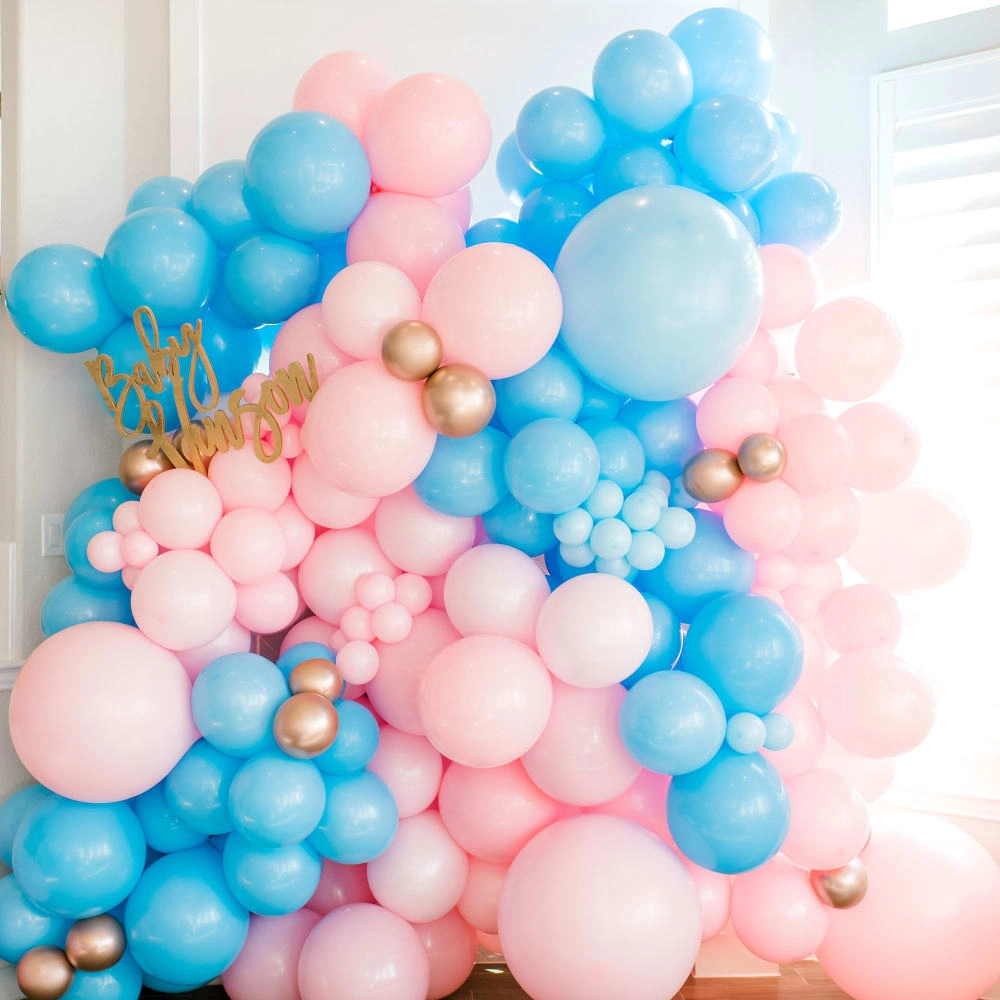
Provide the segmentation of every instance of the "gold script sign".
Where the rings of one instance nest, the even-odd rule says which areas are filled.
[[[242,387],[228,395],[227,410],[216,410],[220,396],[218,382],[202,342],[202,320],[180,326],[180,339],[170,335],[163,346],[157,322],[152,310],[144,306],[134,312],[134,327],[147,355],[129,371],[116,371],[112,357],[103,353],[85,363],[109,411],[114,415],[116,429],[127,439],[147,434],[153,439],[147,454],[151,459],[162,451],[175,467],[206,471],[204,459],[220,451],[243,448],[249,433],[257,459],[271,463],[281,454],[282,432],[278,418],[293,407],[313,398],[319,386],[314,356],[306,355],[307,375],[298,361],[276,372],[262,384],[257,402],[248,402]],[[180,423],[180,432],[166,432],[164,410],[160,401],[146,394],[159,394],[169,387]],[[134,398],[139,406],[139,418],[135,427],[125,423],[125,407]],[[209,387],[207,398],[202,402],[196,390],[199,371],[204,375]],[[186,375],[181,369],[181,359],[189,359]],[[270,433],[269,448],[265,448],[264,433]]]

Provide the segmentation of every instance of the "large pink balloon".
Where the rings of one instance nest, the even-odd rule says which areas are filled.
[[[821,768],[814,768],[786,781],[791,811],[791,823],[781,851],[794,863],[810,869],[831,870],[844,865],[858,855],[866,842],[869,834],[868,810],[863,798],[839,773]]]
[[[393,75],[389,69],[371,56],[355,51],[340,51],[326,55],[307,69],[297,85],[293,100],[293,109],[316,111],[337,119],[349,128],[360,141],[364,139],[365,127],[373,105],[393,83]]]
[[[278,520],[268,512],[253,508],[239,508],[228,513],[220,520],[211,537],[210,553],[223,570],[238,584],[258,584],[279,572],[284,562],[287,550],[285,534]]]
[[[398,491],[411,483],[424,468],[433,451],[437,436],[423,415],[420,384],[404,382],[391,376],[379,361],[362,361],[335,372],[320,389],[310,405],[302,433],[304,447],[319,473],[342,490],[360,497],[382,497]]]
[[[776,341],[769,331],[761,327],[757,331],[739,359],[729,370],[729,375],[748,378],[758,382],[765,383],[774,378],[778,370],[779,360]]]
[[[769,329],[781,329],[801,323],[816,305],[822,293],[822,279],[812,259],[796,247],[782,244],[770,244],[759,247],[758,251],[762,265],[764,282],[764,298],[760,324]]]
[[[320,915],[308,909],[301,909],[283,916],[267,916],[251,915],[248,935],[239,955],[223,974],[223,986],[230,1000],[300,1000],[298,985],[298,967],[300,954],[306,938],[320,920]]]
[[[438,793],[443,772],[443,761],[441,755],[425,737],[404,732],[384,724],[380,729],[378,749],[367,768],[383,779],[395,799],[400,819],[420,814],[433,803]]]
[[[374,531],[380,546],[390,560],[403,571],[424,576],[436,576],[445,573],[456,559],[474,545],[477,521],[471,517],[455,517],[440,513],[427,506],[417,495],[411,486],[381,501],[375,514]]]
[[[292,497],[288,497],[277,510],[273,512],[273,516],[278,523],[284,536],[286,555],[279,569],[285,571],[298,567],[314,542],[316,532],[315,523],[303,513]]]
[[[909,813],[887,813],[874,818],[871,842],[861,855],[869,880],[867,895],[857,907],[831,912],[829,930],[817,953],[823,967],[840,987],[858,1000],[974,1000],[984,994],[1000,972],[1000,869],[985,849],[969,835],[941,819]]]
[[[490,148],[491,134],[489,118],[481,101],[470,87],[456,78],[441,74],[424,73],[405,78],[387,90],[374,106],[365,133],[365,143],[374,183],[380,188],[433,198],[453,193],[468,184],[484,164]]]
[[[871,803],[877,800],[889,790],[895,777],[896,761],[892,758],[876,759],[859,755],[846,749],[828,737],[824,750],[817,763],[821,767],[834,771],[846,778],[851,786],[857,790],[867,802]]]
[[[463,893],[457,905],[458,910],[464,919],[477,930],[496,935],[498,926],[498,910],[500,894],[509,866],[504,864],[485,861],[470,856],[468,875]]]
[[[478,941],[475,930],[463,918],[457,910],[453,910],[434,921],[414,924],[413,928],[421,939],[428,956],[430,967],[430,975],[427,996],[428,1000],[441,1000],[457,991],[468,978],[474,969],[478,948]]]
[[[729,876],[701,868],[686,858],[682,857],[683,862],[690,876],[699,900],[701,916],[702,942],[707,941],[715,937],[723,931],[730,919],[732,888],[732,881]]]
[[[843,486],[828,491],[801,496],[802,520],[798,533],[793,541],[786,547],[786,553],[801,564],[824,563],[838,558],[846,553],[854,543],[860,530],[861,514],[857,496],[848,488]]]
[[[661,1000],[674,994],[688,977],[701,941],[699,901],[685,867],[675,853],[636,825],[614,817],[590,814],[560,821],[536,836],[515,858],[502,889],[499,912],[499,934],[504,954],[513,975],[533,1000],[603,1000],[614,995],[636,1000]]]
[[[472,214],[472,198],[470,188],[466,187],[447,195],[437,197],[433,199],[448,211],[459,225],[460,229],[464,232],[469,228]]]
[[[190,711],[190,680],[176,656],[152,642],[136,628],[113,622],[86,622],[61,631],[46,639],[31,653],[18,673],[10,699],[9,716],[11,740],[22,763],[41,784],[68,798],[92,802],[114,802],[136,796],[163,779],[198,737]]]
[[[759,553],[777,553],[792,542],[800,529],[802,518],[802,504],[798,493],[781,479],[768,482],[745,481],[725,505],[723,516],[726,531],[735,543],[747,551]]]
[[[666,818],[666,799],[671,777],[643,769],[639,776],[627,790],[616,798],[596,807],[593,811],[615,816],[635,822],[649,830],[666,843],[673,844]]]
[[[547,667],[561,680],[582,687],[602,687],[622,681],[639,667],[649,652],[653,636],[652,615],[646,602],[637,590],[624,580],[608,574],[596,573],[578,576],[561,584],[547,599],[539,615],[536,632],[537,648]]]
[[[307,938],[301,953],[298,975],[301,1000],[413,1000],[427,1000],[429,980],[429,959],[420,938],[411,926],[400,917],[376,905],[357,902],[334,910],[320,921]]]
[[[176,651],[176,655],[184,667],[193,682],[204,668],[215,659],[225,654],[251,651],[252,637],[250,632],[234,619],[216,638],[205,644],[185,650]]]
[[[800,493],[814,493],[827,491],[845,484],[851,467],[853,448],[851,439],[841,424],[824,414],[806,413],[782,425],[780,437],[785,448],[787,461],[783,474],[784,480]]]
[[[504,636],[471,636],[460,639],[436,655],[427,668],[418,688],[420,717],[428,738],[434,746],[453,761],[473,767],[496,767],[518,759],[537,742],[548,720],[552,706],[552,680],[543,663],[530,647]]]
[[[756,433],[772,433],[777,429],[779,416],[777,402],[765,386],[751,379],[737,376],[720,381],[706,391],[698,405],[696,420],[698,434],[706,447],[727,449],[735,454],[745,438]]]
[[[208,474],[222,498],[225,511],[243,507],[253,507],[272,512],[278,509],[288,496],[291,485],[291,466],[285,458],[280,457],[266,463],[257,458],[253,446],[248,442],[243,448],[219,453],[213,457]]]
[[[838,590],[825,603],[822,610],[822,622],[825,639],[837,652],[848,652],[878,645],[895,646],[901,636],[903,625],[902,614],[896,598],[884,588],[869,584],[859,584]]]
[[[310,909],[321,915],[325,915],[337,908],[352,903],[374,903],[375,899],[371,892],[367,878],[367,866],[363,864],[355,865],[343,865],[324,858],[319,885],[307,904]]]
[[[780,592],[792,585],[798,577],[798,567],[792,559],[783,553],[762,554],[757,560],[755,579],[756,585],[776,590]]]
[[[555,341],[562,320],[562,301],[558,286],[550,270],[535,256],[517,246],[498,243],[487,243],[464,249],[449,260],[432,279],[424,297],[422,318],[436,330],[443,345],[445,362],[465,362],[479,369],[492,379],[509,377],[525,370],[543,357]]]
[[[838,417],[838,422],[845,430],[853,443],[853,459],[849,469],[848,483],[854,488],[866,492],[879,492],[899,486],[907,480],[915,468],[920,452],[920,436],[916,425],[905,415],[879,402],[863,402],[849,408]]]
[[[143,491],[138,508],[140,522],[144,531],[163,547],[173,549],[197,549],[207,544],[222,515],[222,501],[218,491],[204,475],[189,469],[171,469],[155,477]]]
[[[773,764],[783,778],[788,779],[807,771],[815,766],[823,752],[826,744],[826,734],[819,711],[810,699],[796,690],[774,710],[780,714],[786,716],[794,725],[794,736],[792,742],[786,749],[779,751],[761,750],[762,755]]]
[[[340,489],[320,474],[308,454],[302,453],[295,459],[292,468],[292,494],[301,511],[314,523],[323,527],[336,528],[353,527],[366,521],[375,510],[379,502],[377,498],[357,497]]]

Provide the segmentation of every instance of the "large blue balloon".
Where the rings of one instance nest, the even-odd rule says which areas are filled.
[[[244,764],[243,760],[221,752],[202,738],[192,746],[176,765],[164,781],[164,792],[168,806],[191,828],[209,836],[227,833],[234,828],[229,814],[228,799],[230,786],[237,772]]]
[[[438,437],[431,458],[414,483],[414,489],[423,502],[438,512],[454,516],[479,516],[496,507],[508,493],[503,467],[510,438],[499,429],[489,426],[476,434],[463,438]]]
[[[756,215],[746,198],[738,194],[715,191],[711,193],[712,197],[731,212],[741,223],[746,229],[755,243],[760,243],[760,225]]]
[[[762,270],[753,240],[732,214],[704,195],[678,186],[634,188],[606,200],[581,221],[567,239],[554,271],[563,294],[564,310],[561,343],[586,374],[607,388],[636,399],[659,401],[681,398],[714,382],[735,363],[757,328],[762,302]]]
[[[201,980],[195,982],[182,984],[172,983],[167,981],[143,972],[142,979],[144,987],[159,993],[174,994],[178,994],[191,992],[205,985],[207,981]]]
[[[20,825],[31,810],[37,805],[51,797],[53,793],[43,786],[35,784],[22,788],[14,792],[0,807],[0,860],[10,868],[12,864],[12,849],[14,838]]]
[[[337,704],[339,723],[337,735],[331,747],[315,759],[316,766],[325,773],[335,775],[351,774],[363,770],[371,760],[377,750],[379,741],[379,727],[374,715],[363,706],[353,701],[345,700]]]
[[[19,828],[14,840],[12,858],[21,888],[30,900],[47,911],[64,917],[83,918],[105,912],[123,901],[133,889],[143,869],[146,847],[139,821],[129,807],[123,803],[99,804],[77,802],[54,795],[33,809]]]
[[[516,203],[520,203],[534,190],[544,182],[543,176],[526,161],[518,148],[515,134],[512,133],[505,138],[498,151],[496,161],[496,173],[501,190]]]
[[[293,111],[274,119],[257,134],[247,154],[245,195],[252,212],[274,231],[295,240],[316,241],[347,229],[361,211],[369,196],[371,179],[368,162],[362,145],[349,129],[339,121],[313,111]]]
[[[112,573],[98,571],[92,566],[87,554],[87,546],[96,533],[113,530],[112,515],[109,510],[90,510],[82,513],[66,527],[64,535],[64,550],[68,565],[73,572],[83,583],[100,590],[118,590],[123,587],[120,570]]]
[[[786,116],[777,112],[771,112],[774,118],[780,134],[780,140],[778,157],[771,174],[771,178],[796,169],[801,158],[802,150],[802,139],[794,122]]]
[[[573,87],[551,87],[537,93],[526,102],[518,116],[515,135],[518,149],[524,158],[549,180],[575,180],[591,172],[603,151],[605,143],[605,129],[593,99]]]
[[[718,694],[729,716],[742,711],[764,716],[783,701],[792,690],[801,673],[803,658],[803,646],[800,632],[791,617],[774,602],[765,597],[748,594],[736,594],[719,598],[701,609],[691,622],[686,636],[679,668],[701,678]]]
[[[635,433],[617,420],[582,420],[581,425],[593,438],[599,454],[601,477],[612,481],[626,491],[633,489],[641,483],[645,470],[645,456],[641,442]]]
[[[569,181],[549,181],[528,195],[521,205],[518,220],[518,234],[521,245],[543,260],[549,267],[553,267],[566,240],[579,221],[596,206],[597,200],[592,193],[580,184]]]
[[[696,405],[688,397],[658,404],[630,401],[620,411],[618,420],[637,434],[645,453],[647,466],[669,477],[679,476],[689,458],[702,448],[695,421]]]
[[[100,258],[89,250],[69,244],[54,244],[31,251],[18,261],[12,270],[6,286],[6,302],[14,324],[21,333],[38,346],[60,353],[72,354],[88,350],[98,345],[124,318],[105,285]]]
[[[235,899],[226,882],[221,855],[210,847],[203,846],[157,859],[144,873],[126,905],[125,926],[131,953],[144,972],[166,982],[204,983],[221,974],[237,956],[245,941],[249,925],[249,912]]]
[[[724,746],[711,762],[697,771],[675,777],[671,782],[667,798],[667,816],[669,828],[679,850],[699,867],[726,874],[737,874],[759,867],[778,852],[788,832],[790,811],[786,789],[776,768],[758,754],[739,754]]]
[[[261,336],[256,329],[232,325],[214,312],[210,310],[202,314],[203,327],[202,342],[217,381],[220,393],[227,394],[239,388],[247,376],[253,372],[262,350]]]
[[[15,965],[25,953],[32,948],[44,945],[62,946],[73,921],[40,910],[25,896],[15,875],[9,874],[0,879],[0,959]]]
[[[98,481],[83,489],[70,504],[64,516],[64,524],[68,526],[84,511],[100,509],[112,511],[123,502],[138,499],[138,496],[127,489],[118,478],[114,477]]]
[[[326,790],[322,776],[313,761],[293,759],[280,752],[268,752],[248,760],[233,779],[229,793],[230,812],[236,831],[253,844],[263,847],[287,846],[302,841],[314,831],[323,813],[326,801]]]
[[[788,172],[768,181],[759,188],[751,200],[751,206],[759,219],[761,244],[781,243],[795,246],[807,253],[814,253],[826,246],[836,235],[842,219],[842,206],[836,191],[826,180],[812,173]]]
[[[659,145],[651,142],[628,141],[609,148],[601,158],[594,171],[593,190],[598,201],[602,201],[624,190],[651,185],[662,185],[678,184],[680,173],[673,156]]]
[[[75,576],[70,576],[58,582],[49,592],[43,602],[40,615],[41,631],[46,638],[66,628],[89,621],[113,621],[135,626],[135,622],[131,612],[131,593],[123,587],[117,590],[96,589],[82,582]]]
[[[497,505],[482,515],[483,528],[491,541],[517,548],[534,558],[552,549],[556,542],[553,526],[553,515],[540,513],[521,504],[512,496],[508,496]]]
[[[206,229],[221,250],[229,251],[261,230],[261,224],[251,214],[244,197],[244,160],[229,160],[212,166],[205,170],[195,183],[191,196],[190,212]]]
[[[500,217],[491,217],[480,221],[472,225],[465,234],[465,242],[467,247],[493,242],[506,243],[514,245],[521,245],[521,239],[519,226],[517,222],[511,219]]]
[[[225,291],[236,308],[250,319],[254,325],[280,323],[299,310],[312,303],[319,289],[320,273],[320,258],[315,248],[308,244],[272,233],[264,233],[250,238],[234,249],[225,263],[224,278]]]
[[[320,823],[308,842],[322,855],[340,864],[360,864],[369,862],[384,852],[394,838],[398,824],[398,813],[394,797],[380,777],[366,770],[359,773],[343,776],[325,775],[326,791],[326,804]]]
[[[71,987],[60,1000],[138,1000],[142,989],[143,979],[141,970],[130,954],[126,952],[122,959],[110,968],[100,972],[84,972],[79,970],[75,973]]]
[[[510,434],[515,434],[527,424],[543,417],[560,417],[571,421],[576,420],[583,403],[583,391],[582,380],[578,372],[561,351],[552,348],[541,360],[521,373],[495,382],[497,415]]]
[[[318,853],[306,843],[298,843],[287,846],[266,848],[255,845],[236,832],[227,837],[223,853],[223,865],[228,884],[238,902],[254,913],[266,916],[278,916],[298,910],[308,902],[318,887],[322,870],[322,862]]]
[[[150,179],[140,184],[132,194],[127,204],[125,214],[130,215],[137,211],[152,207],[165,207],[188,211],[190,207],[193,187],[189,181],[173,176],[158,176]]]
[[[651,611],[653,622],[653,639],[650,650],[640,667],[621,683],[629,689],[643,678],[652,673],[671,669],[680,654],[682,641],[680,620],[674,611],[660,599],[648,593],[642,594]]]
[[[131,804],[141,825],[143,834],[149,847],[161,854],[165,854],[187,850],[202,844],[207,840],[207,835],[191,828],[171,807],[165,798],[164,787],[162,781],[137,797]]]
[[[614,420],[621,409],[625,401],[623,397],[603,387],[598,385],[588,378],[582,376],[583,394],[583,402],[578,418],[579,420],[592,419],[601,419]]]

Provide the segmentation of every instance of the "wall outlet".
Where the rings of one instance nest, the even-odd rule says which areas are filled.
[[[41,519],[41,548],[43,557],[64,556],[64,538],[63,534],[64,514],[44,514]]]

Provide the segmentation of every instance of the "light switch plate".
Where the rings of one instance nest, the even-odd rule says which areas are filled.
[[[41,520],[41,527],[42,537],[41,541],[42,557],[64,556],[63,522],[65,517],[61,514],[44,514]]]

